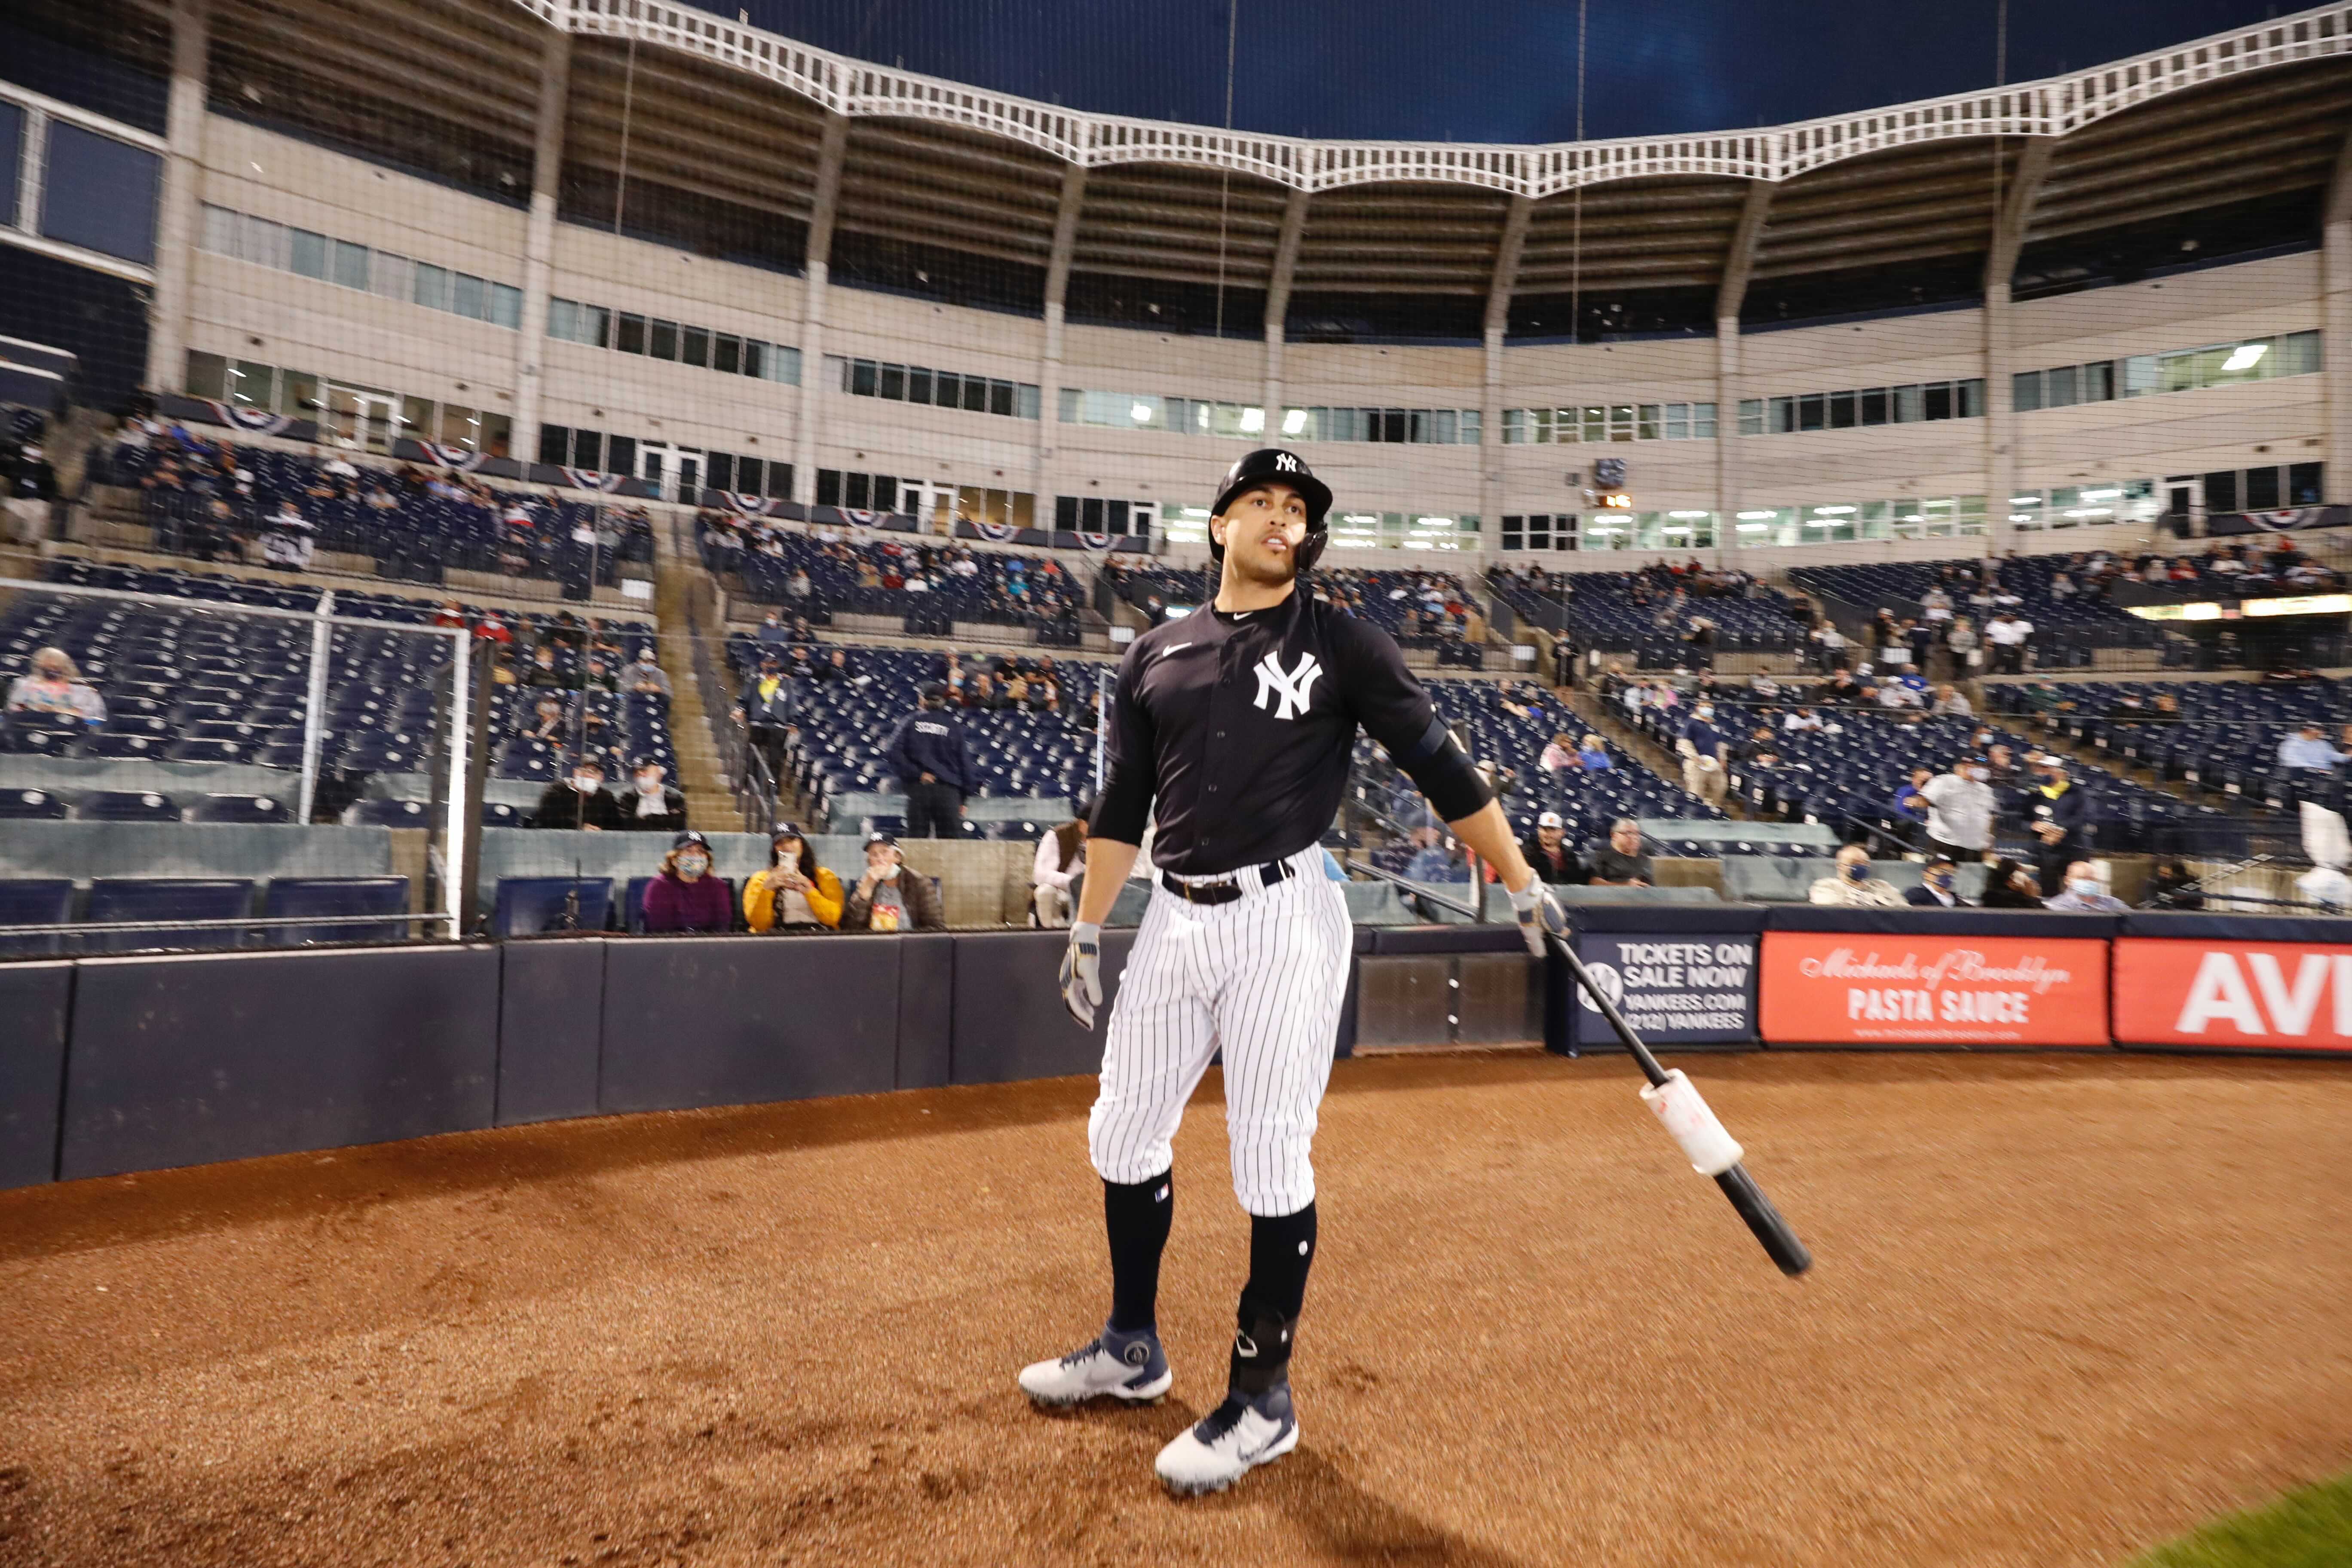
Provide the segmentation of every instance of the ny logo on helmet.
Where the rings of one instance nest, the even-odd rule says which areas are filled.
[[[1277,454],[1275,468],[1277,472],[1293,472],[1299,471],[1301,465],[1294,455],[1285,452]]]
[[[1274,716],[1284,721],[1293,720],[1308,708],[1312,686],[1323,672],[1318,661],[1312,653],[1302,653],[1297,668],[1286,674],[1274,653],[1268,653],[1255,668],[1259,684],[1254,705],[1263,710],[1269,708],[1270,699],[1279,699]]]

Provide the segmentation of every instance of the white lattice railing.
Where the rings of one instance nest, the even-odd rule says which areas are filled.
[[[2260,25],[2045,80],[1755,131],[1537,146],[1315,141],[1090,114],[839,57],[670,0],[514,0],[548,25],[583,35],[625,37],[695,55],[769,80],[845,115],[910,118],[964,127],[1090,167],[1124,163],[1185,163],[1223,169],[1310,192],[1374,183],[1413,182],[1465,184],[1535,199],[1611,180],[1673,174],[1710,174],[1777,182],[1853,157],[1904,145],[1990,135],[2056,136],[2159,97],[2231,76],[2352,51],[2352,4],[2342,0]]]

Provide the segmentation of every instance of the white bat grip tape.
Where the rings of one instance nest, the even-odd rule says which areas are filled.
[[[1713,1178],[1740,1163],[1744,1152],[1706,1104],[1696,1087],[1679,1068],[1669,1070],[1665,1084],[1642,1089],[1641,1095],[1699,1173]]]

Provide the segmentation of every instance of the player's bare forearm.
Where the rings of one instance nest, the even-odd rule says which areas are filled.
[[[1130,872],[1139,846],[1092,836],[1087,842],[1087,871],[1075,920],[1076,923],[1100,925],[1109,913]]]
[[[1495,867],[1505,887],[1515,891],[1524,889],[1536,873],[1526,861],[1499,802],[1490,801],[1475,815],[1448,823],[1451,831],[1486,863]]]

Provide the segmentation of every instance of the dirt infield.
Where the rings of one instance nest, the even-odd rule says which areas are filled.
[[[1104,1307],[1098,1187],[1084,1165],[1085,1080],[550,1126],[0,1194],[0,1564],[1238,1563],[2108,1565],[2201,1518],[2352,1464],[2352,1068],[2333,1064],[2069,1058],[1751,1056],[1690,1064],[1821,1262],[1804,1282],[1785,1282],[1639,1106],[1627,1063],[1501,1055],[1341,1063],[1318,1138],[1323,1238],[1296,1363],[1303,1447],[1226,1496],[1178,1505],[1150,1481],[1152,1452],[1217,1394],[1247,1232],[1230,1194],[1213,1075],[1179,1142],[1177,1215],[1161,1305],[1177,1392],[1162,1407],[1042,1417],[1013,1389],[1018,1364],[1085,1338]]]

